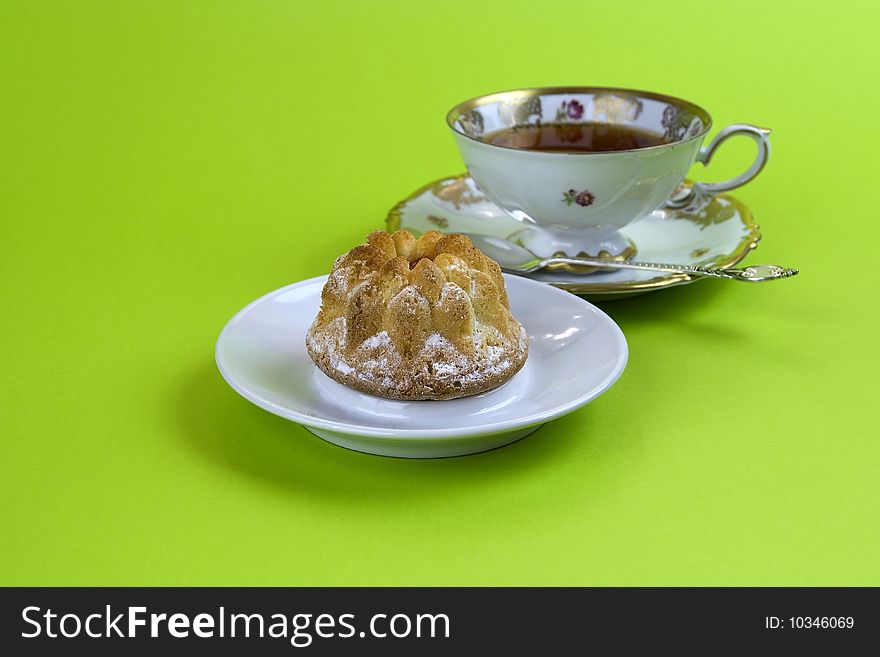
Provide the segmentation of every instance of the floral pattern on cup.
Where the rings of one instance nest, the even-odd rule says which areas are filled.
[[[579,191],[574,189],[569,189],[568,191],[563,193],[563,201],[569,206],[575,203],[582,207],[586,207],[592,205],[596,197],[588,190]]]
[[[459,117],[458,122],[462,129],[468,136],[476,138],[483,136],[484,126],[484,120],[482,115],[478,110],[474,109]]]
[[[626,94],[612,93],[594,95],[593,102],[593,119],[600,122],[615,123],[627,123],[634,122],[639,117],[643,110],[643,103],[637,98]]]
[[[684,138],[694,117],[692,113],[677,106],[672,105],[668,105],[663,112],[661,124],[665,131],[664,135],[668,142],[673,142],[678,141]]]
[[[543,116],[543,110],[540,96],[535,96],[504,101],[498,107],[498,117],[502,126],[517,127],[533,123],[532,119],[533,117],[539,122]]]
[[[555,119],[556,121],[577,120],[582,119],[584,112],[584,107],[580,102],[575,99],[563,101],[557,111]]]

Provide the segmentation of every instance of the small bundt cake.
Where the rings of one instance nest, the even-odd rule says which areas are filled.
[[[361,391],[388,398],[412,400],[451,399],[487,391],[506,382],[524,365],[528,351],[528,334],[510,312],[504,281],[498,264],[479,251],[466,236],[429,231],[417,239],[403,229],[392,235],[379,231],[370,234],[366,243],[337,258],[323,290],[320,312],[308,332],[306,342],[308,353],[317,366],[332,379]]]

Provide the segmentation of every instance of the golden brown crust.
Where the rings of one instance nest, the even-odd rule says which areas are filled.
[[[523,366],[528,352],[528,337],[522,326],[511,316],[500,267],[479,251],[464,234],[445,235],[432,230],[417,239],[406,230],[390,235],[379,230],[369,235],[366,242],[337,259],[322,293],[322,307],[307,336],[307,348],[312,359],[325,374],[342,383],[371,394],[400,399],[448,399],[482,392],[503,384]]]

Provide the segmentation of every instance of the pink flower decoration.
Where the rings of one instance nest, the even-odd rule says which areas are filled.
[[[570,119],[579,119],[583,116],[584,110],[584,106],[578,101],[573,99],[562,104],[565,107],[567,115]]]
[[[568,191],[563,193],[563,202],[570,206],[574,203],[582,207],[592,205],[596,196],[587,190],[584,190],[579,192],[574,189],[569,189]]]
[[[585,191],[578,193],[575,200],[577,204],[583,207],[588,206],[592,204],[595,198],[593,194],[585,190]]]

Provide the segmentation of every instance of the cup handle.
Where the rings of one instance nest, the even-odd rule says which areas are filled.
[[[691,204],[697,200],[739,187],[756,177],[764,167],[770,155],[770,129],[762,128],[748,124],[733,124],[719,131],[708,145],[701,147],[695,161],[708,165],[717,148],[725,141],[734,136],[741,135],[746,136],[754,140],[758,148],[757,156],[749,169],[740,175],[729,180],[715,183],[708,183],[698,182],[694,183],[686,194],[668,199],[663,206],[669,208],[680,208]]]

